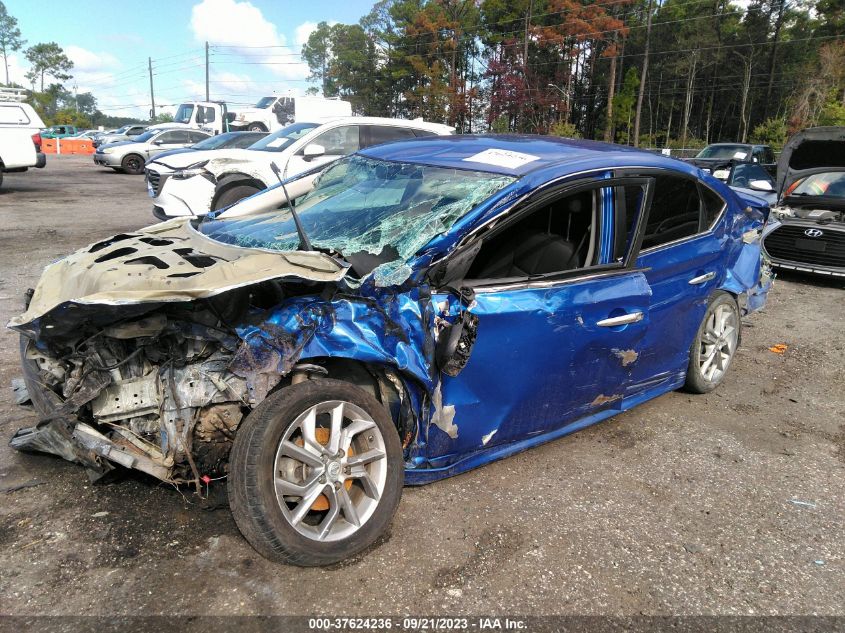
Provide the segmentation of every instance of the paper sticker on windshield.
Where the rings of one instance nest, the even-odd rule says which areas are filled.
[[[737,151],[732,158],[740,160],[747,158],[747,152],[739,151]]]
[[[279,139],[274,139],[266,144],[267,147],[279,147],[285,143],[288,139],[284,138],[277,138]]]
[[[512,151],[500,149],[488,149],[462,160],[466,161],[502,167],[510,169],[515,169],[531,162],[539,160],[538,156]]]

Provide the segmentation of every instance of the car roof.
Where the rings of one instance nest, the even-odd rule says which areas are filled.
[[[322,125],[339,122],[343,122],[351,124],[360,124],[397,126],[436,131],[454,130],[454,128],[445,124],[429,122],[421,120],[410,120],[385,117],[338,116],[329,116],[327,117],[315,117],[310,121],[316,124]]]
[[[455,135],[451,136],[434,136],[385,144],[364,149],[357,153],[373,158],[401,162],[406,162],[519,176],[550,167],[593,159],[599,159],[609,167],[635,164],[648,167],[663,167],[683,171],[689,171],[688,165],[676,159],[629,147],[594,141],[568,139],[551,136],[527,135]]]

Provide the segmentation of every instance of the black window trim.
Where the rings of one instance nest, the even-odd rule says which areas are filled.
[[[541,284],[555,285],[557,283],[634,271],[646,224],[645,219],[652,200],[654,188],[654,178],[647,176],[618,176],[608,178],[581,177],[562,183],[551,184],[516,201],[510,207],[470,233],[453,252],[431,264],[429,271],[446,259],[453,259],[482,241],[499,233],[549,202],[553,198],[574,194],[584,191],[625,186],[643,186],[645,193],[632,242],[623,262],[610,262],[581,268],[525,277],[461,280],[462,286],[480,289],[492,286],[499,288],[510,288],[531,287]],[[606,173],[613,170],[603,169],[584,173]],[[491,227],[486,231],[480,231],[485,227]]]
[[[615,176],[619,175],[666,176],[672,176],[693,181],[696,185],[699,197],[699,229],[696,233],[665,243],[639,250],[638,255],[649,254],[658,250],[694,240],[713,233],[726,215],[728,204],[722,195],[693,175],[662,168],[624,168],[613,170]],[[703,201],[701,193],[702,187],[715,194],[722,202],[722,207],[715,219],[708,228],[701,230],[700,225]],[[651,198],[645,214],[646,224],[651,210]]]

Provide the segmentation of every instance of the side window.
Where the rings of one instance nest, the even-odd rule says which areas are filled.
[[[327,131],[316,137],[313,142],[324,147],[326,155],[343,156],[354,152],[360,149],[359,138],[359,126],[341,126]]]
[[[412,130],[405,128],[390,126],[373,126],[365,126],[366,139],[361,147],[365,147],[402,139],[416,138]]]
[[[178,143],[178,136],[179,132],[172,131],[170,132],[166,132],[162,134],[156,139],[160,144],[165,145],[173,144]]]
[[[414,129],[413,132],[416,137],[421,137],[434,136],[437,134],[436,133],[428,130]]]
[[[208,138],[208,136],[199,132],[189,132],[190,142],[193,143],[197,143]]]
[[[19,106],[6,106],[0,105],[0,124],[19,124],[24,125],[30,122],[30,120],[23,108]]]
[[[699,232],[700,216],[700,203],[697,185],[694,180],[672,176],[659,175],[655,179],[654,192],[642,243],[642,248],[647,249],[691,236]]]
[[[714,192],[706,187],[701,186],[701,212],[700,231],[706,231],[711,229],[719,218],[725,206],[724,200]],[[765,170],[757,165],[748,165],[759,170],[765,173]]]
[[[485,237],[466,274],[467,279],[496,279],[521,278],[575,271],[605,264],[620,264],[633,244],[636,224],[645,195],[644,185],[627,184],[614,187],[601,187],[560,194],[527,213],[522,215]],[[603,204],[615,199],[616,205]],[[606,240],[608,247],[601,246]]]
[[[203,115],[203,122],[207,123],[211,123],[215,121],[215,111],[213,107],[202,107]]]

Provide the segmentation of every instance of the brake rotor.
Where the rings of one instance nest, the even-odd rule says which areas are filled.
[[[325,446],[329,443],[330,435],[330,429],[323,427],[317,427],[315,430],[315,438],[319,444]],[[321,494],[311,506],[311,510],[316,511],[325,511],[329,510],[329,502],[327,497]],[[352,487],[352,481],[348,479],[344,483],[345,488],[348,490]],[[304,446],[304,441],[301,437],[294,441],[300,447]],[[348,457],[354,454],[351,445],[347,452]]]

